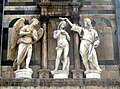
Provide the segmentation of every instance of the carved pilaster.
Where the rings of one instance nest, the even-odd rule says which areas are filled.
[[[1,37],[0,38],[1,38],[0,42],[0,79],[2,76],[2,72],[1,71],[2,71],[1,67],[2,55],[2,31],[0,29],[0,33]]]
[[[48,20],[48,17],[46,16],[41,16],[40,19],[42,23],[42,28],[44,29],[44,33],[42,41],[42,69],[47,69],[47,32],[46,34],[47,26],[48,21],[47,23]]]
[[[75,69],[78,69],[76,70],[80,69],[80,62],[79,49],[79,35],[78,34],[74,34],[74,53],[75,65]],[[79,18],[79,16],[77,14],[73,13],[73,16],[71,16],[73,23],[78,24]]]
[[[118,41],[118,46],[119,50],[118,48],[119,57],[119,61],[118,59],[119,65],[119,73],[120,75],[120,0],[115,0],[115,4],[116,14],[116,23],[117,29]],[[120,76],[119,76],[119,77],[120,77]]]
[[[42,69],[38,70],[39,74],[39,78],[49,78],[49,70],[47,68],[48,61],[47,58],[47,31],[46,33],[47,29],[48,17],[46,16],[41,16],[40,21],[41,19],[42,25],[43,30],[44,28],[44,33],[42,41]]]
[[[1,35],[0,40],[0,79],[2,76],[2,68],[1,64],[2,58],[2,47],[3,35],[3,20],[4,16],[3,18],[4,13],[4,9],[2,10],[1,8],[2,12],[2,19],[1,20],[2,24],[2,28],[0,28],[1,29],[0,32],[0,37]],[[4,8],[5,2],[5,0],[2,1],[3,8]]]
[[[76,69],[72,70],[73,74],[73,78],[83,78],[83,71],[80,67],[80,59],[79,48],[80,42],[79,35],[78,34],[74,34],[74,56],[75,64],[75,68]],[[79,19],[80,19],[79,15],[78,15],[76,10],[74,11],[73,9],[73,12],[71,18],[74,24],[79,24]],[[74,9],[74,7],[72,8]]]
[[[42,68],[45,69],[47,68],[47,45],[46,32],[46,23],[41,24],[43,25],[44,33],[42,43]]]
[[[3,31],[2,33],[3,30],[0,30],[0,37],[1,35],[0,40],[0,79],[2,76],[2,69],[1,65],[2,57],[2,39],[3,33],[2,35]]]

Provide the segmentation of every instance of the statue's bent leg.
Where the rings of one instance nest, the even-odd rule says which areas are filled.
[[[63,69],[61,70],[66,70],[68,62],[69,61],[68,58],[69,46],[66,46],[64,49],[64,58]]]
[[[57,51],[57,55],[55,63],[55,72],[57,70],[60,62],[60,58],[63,50],[63,48],[58,48]]]
[[[29,47],[27,56],[26,61],[26,69],[30,68],[29,67],[30,62],[32,54],[32,45],[29,46],[31,47]]]
[[[70,60],[69,56],[68,58],[67,56],[67,65],[66,70],[69,72]]]
[[[101,71],[101,70],[98,63],[96,51],[97,50],[93,49],[93,59],[92,64],[93,62],[92,66],[93,64],[97,70]]]
[[[88,57],[88,48],[83,45],[80,45],[80,54],[82,58],[82,60],[86,70],[89,70]]]
[[[89,70],[88,59],[87,55],[83,55],[82,58],[82,60],[86,70]]]
[[[17,61],[17,70],[20,69],[20,61],[21,61],[20,57],[22,54],[24,47],[25,46],[21,43],[22,44],[19,44],[18,48]]]

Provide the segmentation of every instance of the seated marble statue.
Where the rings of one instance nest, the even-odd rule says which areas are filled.
[[[9,35],[10,35],[8,47],[8,58],[9,60],[13,60],[14,61],[13,66],[14,70],[18,69],[16,70],[18,70],[24,67],[26,68],[24,69],[29,69],[29,66],[32,54],[32,44],[34,44],[36,42],[42,37],[43,33],[43,29],[41,28],[37,31],[34,27],[40,22],[35,18],[32,19],[30,25],[26,25],[24,24],[25,20],[24,18],[19,18],[21,19],[18,19],[14,25],[12,30],[11,31]]]
[[[60,18],[60,19],[64,20],[69,23],[72,28],[70,29],[73,31],[78,32],[78,34],[79,34],[81,38],[80,49],[80,54],[82,58],[82,60],[86,70],[86,72],[90,70],[95,70],[102,71],[99,66],[98,63],[97,56],[95,48],[96,48],[98,47],[100,43],[100,39],[96,30],[94,29],[93,28],[91,22],[92,21],[88,18],[86,18],[83,20],[84,22],[85,27],[81,27],[76,24],[72,24],[69,20],[68,18]]]
[[[55,39],[57,39],[57,48],[56,46],[57,55],[55,63],[55,68],[52,72],[51,70],[51,73],[54,74],[57,72],[59,64],[60,64],[60,59],[63,52],[64,59],[63,64],[62,71],[69,71],[69,64],[70,64],[68,55],[69,49],[69,43],[68,42],[70,41],[70,37],[68,33],[65,31],[66,23],[65,21],[61,21],[58,26],[58,30],[55,30],[53,33],[54,40]]]

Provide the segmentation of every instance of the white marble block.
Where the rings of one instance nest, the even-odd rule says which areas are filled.
[[[85,71],[86,78],[96,78],[100,79],[101,77],[101,72],[97,70],[88,70],[90,71]]]
[[[53,76],[54,79],[68,79],[69,72],[61,70],[58,70],[53,73],[51,72]]]
[[[56,79],[68,79],[68,74],[66,73],[60,73],[58,74],[54,74],[53,78]]]
[[[33,71],[31,70],[33,69],[20,69],[18,70],[17,70],[13,73],[15,73],[15,78],[17,79],[28,78],[32,78]]]

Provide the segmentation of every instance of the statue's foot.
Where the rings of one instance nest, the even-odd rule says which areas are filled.
[[[26,68],[26,69],[31,70],[31,68],[27,67]]]
[[[101,72],[102,70],[103,69],[97,68],[97,70]]]
[[[20,70],[20,66],[18,64],[17,69],[18,70]]]
[[[88,69],[87,68],[85,72],[88,72],[90,70]]]
[[[54,74],[58,71],[56,70],[52,70],[51,73]]]
[[[18,67],[17,70],[20,70]]]

